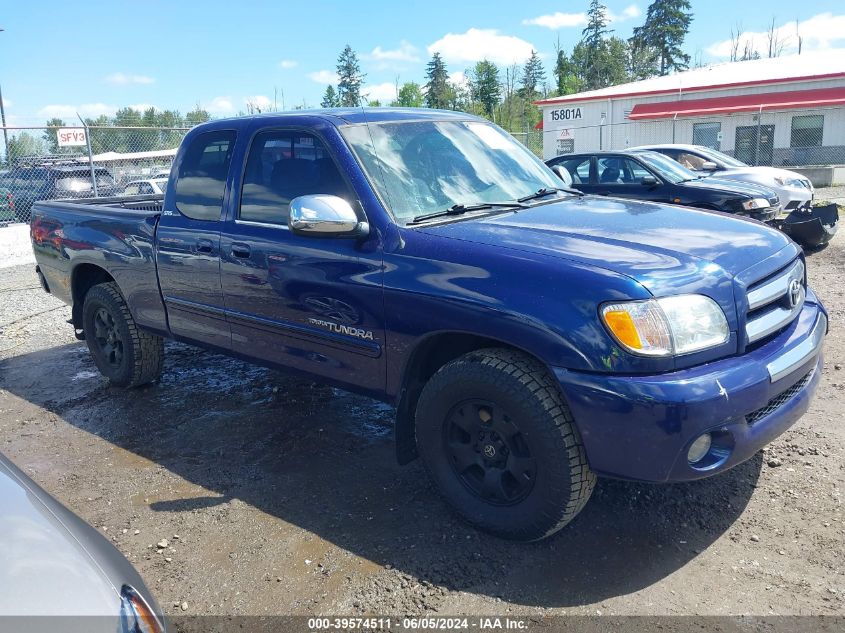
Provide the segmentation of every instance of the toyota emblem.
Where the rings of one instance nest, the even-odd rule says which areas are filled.
[[[791,308],[795,308],[801,300],[802,287],[800,281],[794,279],[789,283],[788,293],[788,297],[789,303]]]

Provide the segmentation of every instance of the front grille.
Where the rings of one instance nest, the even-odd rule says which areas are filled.
[[[791,201],[786,205],[785,210],[790,211],[795,209],[800,203],[800,201],[796,200],[792,200],[794,201]]]
[[[802,309],[806,294],[804,282],[804,262],[798,259],[784,269],[752,285],[747,292],[748,309],[746,317],[746,336],[748,345],[757,342],[777,332],[790,324]],[[797,288],[792,282],[798,281]]]
[[[767,416],[773,413],[800,392],[812,380],[815,370],[814,368],[793,385],[773,398],[764,406],[754,411],[746,416],[746,421],[748,425],[752,425]]]
[[[768,198],[768,203],[769,201],[770,206],[777,206],[779,203],[779,197],[775,195],[775,196]]]

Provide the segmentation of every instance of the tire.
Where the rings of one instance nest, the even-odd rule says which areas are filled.
[[[112,282],[94,285],[85,296],[82,311],[83,329],[89,350],[96,366],[112,385],[129,388],[147,384],[158,379],[163,369],[164,351],[164,342],[162,338],[139,329],[130,313],[129,309],[116,284]]]
[[[596,479],[587,463],[585,451],[569,410],[552,378],[539,362],[526,355],[512,350],[491,348],[469,353],[443,366],[424,386],[417,406],[415,427],[418,449],[429,473],[449,505],[466,520],[482,530],[510,540],[529,541],[542,539],[561,529],[579,513],[591,495]]]

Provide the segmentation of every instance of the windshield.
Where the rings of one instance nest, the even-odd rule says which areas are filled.
[[[512,137],[492,125],[474,121],[404,121],[342,127],[342,133],[354,151],[371,181],[398,222],[404,223],[420,215],[439,212],[454,206],[513,201],[542,189],[559,187],[563,184],[543,163]]]
[[[647,165],[661,176],[665,180],[673,184],[689,180],[694,180],[700,177],[697,174],[671,159],[661,154],[654,152],[638,152],[637,154]]]
[[[697,147],[701,154],[703,154],[717,162],[730,167],[746,167],[747,164],[721,152],[708,147]]]

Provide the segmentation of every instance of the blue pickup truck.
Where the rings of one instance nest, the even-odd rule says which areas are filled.
[[[43,288],[71,305],[76,336],[84,339],[98,368],[114,385],[132,387],[157,380],[164,365],[164,339],[174,339],[270,366],[289,368],[333,385],[396,404],[396,453],[401,464],[420,456],[449,505],[477,527],[510,539],[531,540],[547,537],[573,519],[590,497],[597,475],[655,482],[689,481],[718,473],[745,461],[804,414],[820,379],[827,313],[807,283],[803,251],[784,235],[760,223],[715,212],[586,195],[566,188],[551,170],[499,128],[471,115],[431,110],[377,108],[283,113],[214,121],[192,129],[181,143],[164,197],[36,202],[30,229]]]

